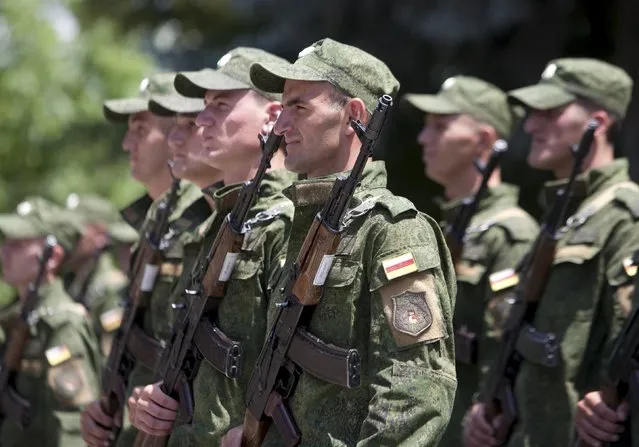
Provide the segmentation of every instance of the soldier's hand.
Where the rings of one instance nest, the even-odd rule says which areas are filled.
[[[498,445],[494,436],[494,430],[485,418],[485,407],[483,403],[475,403],[468,412],[465,418],[463,430],[463,439],[465,447],[481,447]],[[499,423],[498,419],[494,420],[495,425]]]
[[[220,447],[241,447],[242,443],[243,427],[241,426],[237,426],[228,431],[221,440]]]
[[[616,411],[607,406],[602,399],[601,393],[597,391],[586,394],[582,400],[578,402],[575,419],[578,434],[582,441],[592,446],[598,446],[605,442],[613,442],[618,440],[619,436],[618,434],[624,431],[624,427],[620,424],[627,418],[628,412],[628,405],[625,401],[618,407]]]
[[[131,392],[131,396],[127,399],[127,404],[129,415],[129,421],[132,425],[135,418],[137,407],[137,401],[141,394],[143,387],[138,386],[133,388]]]
[[[121,426],[120,417],[122,417],[117,415],[113,418],[104,413],[100,405],[100,401],[94,401],[85,407],[81,415],[81,430],[82,438],[89,447],[108,445],[110,441],[114,440],[115,436],[112,430],[114,426]]]
[[[146,433],[155,436],[167,436],[171,433],[174,422],[177,417],[177,411],[179,406],[178,402],[162,392],[160,388],[161,381],[152,385],[148,385],[141,389],[133,404],[130,400],[134,398],[133,394],[129,400],[130,417],[132,425]],[[130,411],[133,406],[134,410]]]

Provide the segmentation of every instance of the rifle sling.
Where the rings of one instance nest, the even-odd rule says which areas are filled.
[[[297,328],[287,354],[289,358],[306,372],[325,381],[348,388],[354,388],[360,386],[360,357],[357,349],[346,349],[325,343],[302,328]]]
[[[455,352],[456,361],[462,363],[472,365],[476,365],[478,356],[477,339],[476,334],[458,329],[454,332]]]
[[[229,378],[233,379],[238,377],[241,372],[242,349],[240,343],[230,339],[215,325],[207,318],[202,318],[196,328],[193,338],[194,343],[203,358],[217,370]]]
[[[11,422],[22,428],[26,428],[30,423],[30,403],[23,397],[11,386],[7,386],[0,394],[0,413]]]
[[[517,352],[523,356],[528,361],[546,367],[553,368],[557,366],[559,355],[559,344],[555,335],[551,333],[546,333],[539,331],[531,325],[527,324],[522,327],[517,338],[516,345]]]
[[[139,362],[147,368],[151,370],[155,370],[161,355],[162,350],[164,349],[161,343],[144,332],[142,328],[135,324],[131,328],[131,330],[126,345],[127,349],[135,358]]]

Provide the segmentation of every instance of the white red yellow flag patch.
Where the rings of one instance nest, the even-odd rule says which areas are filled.
[[[503,270],[494,273],[489,276],[489,280],[492,292],[498,292],[505,289],[515,286],[519,283],[519,276],[514,269],[511,268]]]
[[[67,346],[68,345],[59,345],[48,349],[45,351],[45,355],[50,366],[56,366],[71,358],[72,356],[71,352]]]
[[[633,258],[631,257],[627,257],[629,258],[624,259],[623,263],[624,269],[626,273],[629,277],[634,277],[637,273],[637,266],[634,262]]]
[[[101,314],[99,318],[102,326],[105,332],[112,332],[116,330],[120,327],[123,317],[123,309],[119,308],[115,308]]]
[[[409,252],[399,256],[381,261],[385,273],[388,280],[391,280],[417,271],[417,267],[413,254]]]

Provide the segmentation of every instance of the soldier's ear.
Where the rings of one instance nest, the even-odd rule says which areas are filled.
[[[478,150],[478,156],[483,155],[490,152],[494,143],[499,137],[497,133],[493,127],[488,125],[480,125],[478,132],[478,144],[476,145]]]
[[[47,263],[47,269],[51,272],[58,272],[63,263],[65,256],[65,251],[61,244],[56,244],[52,250],[51,256]]]
[[[274,125],[282,111],[282,103],[275,101],[269,102],[266,106],[266,120],[261,129],[262,135],[266,136],[269,135]]]
[[[358,120],[365,124],[368,122],[369,116],[368,112],[364,103],[361,99],[357,98],[349,98],[345,106],[346,114],[347,119],[345,123],[346,127],[346,134],[349,135],[355,133],[350,124],[350,120]]]
[[[602,109],[600,109],[591,113],[589,119],[594,119],[598,121],[599,125],[594,134],[596,139],[606,139],[609,128],[613,125],[614,119],[608,112]]]

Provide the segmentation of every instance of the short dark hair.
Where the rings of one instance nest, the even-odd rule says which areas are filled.
[[[599,110],[605,111],[609,116],[611,120],[611,123],[606,133],[606,141],[614,146],[620,142],[622,124],[623,122],[621,118],[617,114],[587,98],[579,97],[577,101],[583,107],[592,112]]]

